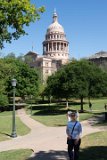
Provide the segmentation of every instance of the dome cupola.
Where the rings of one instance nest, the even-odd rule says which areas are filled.
[[[47,34],[58,32],[59,33],[64,33],[64,29],[63,28],[58,22],[58,16],[56,12],[57,11],[54,11],[53,16],[53,23],[49,26],[47,30]]]

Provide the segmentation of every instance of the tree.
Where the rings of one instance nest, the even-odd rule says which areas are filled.
[[[17,79],[17,87],[16,94],[17,96],[21,96],[23,99],[25,96],[26,95],[31,95],[36,96],[38,92],[39,81],[37,80],[39,80],[38,75],[36,69],[32,68],[31,69],[28,65],[21,61],[17,59],[11,58],[7,59],[5,59],[5,63],[10,64],[11,64],[12,68],[16,69],[15,70],[14,73],[10,74],[10,76],[8,77],[7,84],[7,88],[6,90],[10,96],[11,94],[11,92],[10,92],[12,88],[10,82],[11,84],[11,81],[12,77]]]
[[[5,58],[0,60],[0,81],[1,85],[0,86],[0,90],[2,94],[5,94],[9,97],[10,96],[12,96],[12,92],[11,79],[14,78],[17,80],[16,95],[17,96],[21,96],[19,97],[25,98],[26,95],[31,95],[36,96],[38,94],[39,86],[39,80],[38,75],[36,69],[31,68],[26,64],[22,61],[19,60],[15,58]]]
[[[2,107],[2,108],[8,105],[8,97],[6,95],[0,94],[0,107]]]
[[[58,99],[62,98],[66,98],[66,107],[68,107],[68,100],[71,96],[70,89],[70,83],[72,82],[68,81],[68,74],[65,69],[65,65],[64,67],[54,74],[48,78],[47,83],[47,85],[44,92],[47,97],[51,96],[49,97],[53,96]]]
[[[86,97],[92,97],[103,96],[107,95],[107,73],[106,73],[99,68],[97,66],[90,62],[85,60],[80,60],[82,61],[74,61],[68,64],[62,68],[48,79],[47,83],[47,87],[46,90],[48,91],[47,94],[50,90],[51,95],[58,97],[62,97],[67,99],[71,97],[75,97],[80,99],[81,101],[81,111],[83,111],[83,99]]]
[[[25,35],[26,33],[24,29],[24,26],[29,26],[30,22],[34,22],[35,20],[40,19],[40,13],[43,13],[44,11],[44,7],[36,8],[32,3],[31,5],[30,0],[0,0],[0,48],[3,48],[4,46],[4,42],[8,42],[11,43],[12,39],[17,40],[21,35]]]

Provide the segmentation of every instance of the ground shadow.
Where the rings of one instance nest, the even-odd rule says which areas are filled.
[[[66,114],[68,112],[65,110],[53,110],[49,109],[51,110],[47,109],[45,110],[41,110],[37,112],[36,112],[32,115],[47,115],[45,116],[52,115],[57,115]]]
[[[0,133],[0,134],[7,135],[5,136],[11,137],[11,135],[7,133],[1,132]]]
[[[51,150],[47,152],[43,151],[41,151],[35,154],[35,156],[27,159],[25,160],[67,160],[68,156],[67,152],[65,151],[55,151]]]
[[[101,113],[94,113],[94,116],[88,120],[90,125],[92,126],[101,125],[102,126],[107,124],[107,121],[105,119],[105,115],[102,111]]]
[[[81,105],[81,102],[71,101],[70,100],[69,105],[74,106]],[[87,102],[83,102],[84,105],[89,103]]]
[[[91,146],[93,147],[89,147],[82,149],[81,148],[79,160],[107,160],[107,146]],[[68,155],[66,151],[55,151],[51,150],[47,152],[43,151],[41,151],[35,154],[34,157],[31,157],[25,160],[68,160]]]
[[[64,110],[65,109],[61,110],[59,107],[59,109],[53,108],[48,109],[50,108],[46,109],[48,108],[44,109],[38,111],[32,114],[35,115],[39,115],[37,116],[41,115],[39,116],[43,115],[47,115],[45,116],[52,115],[60,115],[67,114],[68,109],[67,111],[66,109]],[[81,113],[90,113],[90,112],[85,110]],[[71,111],[76,112],[76,110],[69,109],[71,110],[68,111]],[[79,111],[80,113],[82,112],[80,111]]]
[[[48,105],[50,104],[46,105],[34,105],[32,106],[32,110],[41,110],[54,109],[59,109],[64,108],[64,105],[58,105],[60,104],[56,105],[58,104],[54,105]],[[29,110],[31,107],[30,105]]]
[[[78,160],[107,160],[107,146],[91,146],[93,147],[88,147],[84,149],[81,150],[80,155],[80,159]]]

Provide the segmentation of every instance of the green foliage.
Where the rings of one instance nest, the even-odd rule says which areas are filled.
[[[2,106],[3,107],[8,105],[8,97],[6,95],[0,94],[0,106]]]
[[[57,72],[50,77],[49,78],[47,82],[47,86],[45,90],[46,94],[49,95],[49,94],[58,98],[64,98],[69,99],[67,98],[73,97],[80,98],[81,100],[81,110],[83,110],[83,98],[86,97],[91,97],[106,96],[107,94],[107,73],[106,73],[99,68],[97,66],[90,62],[85,60],[82,60],[78,61],[73,61],[62,68]]]
[[[11,79],[14,78],[17,80],[16,93],[17,96],[25,97],[25,95],[37,95],[39,86],[38,75],[36,69],[31,68],[26,64],[22,61],[19,60],[15,58],[3,58],[5,59],[0,59],[0,90],[2,94],[7,94],[8,96],[12,96],[12,90]]]
[[[4,47],[3,42],[7,42],[11,43],[12,39],[13,39],[17,40],[21,35],[25,35],[26,33],[24,29],[24,26],[29,26],[30,22],[34,22],[35,20],[40,19],[40,13],[43,13],[44,11],[44,7],[37,8],[32,4],[31,4],[30,0],[0,0],[0,48],[2,48]]]

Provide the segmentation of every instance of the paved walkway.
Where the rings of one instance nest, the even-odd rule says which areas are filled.
[[[66,150],[67,150],[66,139],[66,134],[65,132],[66,128],[64,127],[47,127],[40,123],[34,120],[28,115],[27,115],[23,109],[19,109],[21,110],[18,110],[18,115],[24,124],[26,124],[31,130],[32,131],[28,134],[24,136],[20,136],[16,138],[9,140],[1,142],[0,143],[0,152],[3,151],[5,151],[13,149],[26,148],[30,148],[34,150],[34,154],[31,156],[35,156],[31,158],[28,159],[35,160],[44,160],[42,159],[51,160],[65,160],[67,155]],[[100,131],[105,130],[105,127],[97,127],[97,128],[90,125],[91,124],[87,121],[83,121],[82,123],[83,129],[83,136],[88,135],[88,134]]]

